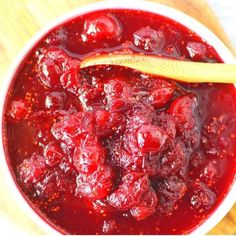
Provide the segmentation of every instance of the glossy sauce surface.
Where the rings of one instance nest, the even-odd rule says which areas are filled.
[[[126,10],[106,10],[81,16],[54,29],[39,42],[25,61],[16,76],[8,97],[6,107],[5,126],[7,133],[7,149],[9,161],[18,184],[32,206],[38,213],[61,232],[75,234],[178,234],[190,232],[209,216],[224,198],[235,175],[236,93],[233,85],[215,84],[191,84],[177,83],[173,80],[145,75],[133,70],[117,67],[92,67],[80,71],[79,67],[80,61],[88,55],[110,52],[115,53],[143,53],[184,60],[211,62],[223,62],[212,47],[207,44],[190,30],[167,18],[142,11]]]

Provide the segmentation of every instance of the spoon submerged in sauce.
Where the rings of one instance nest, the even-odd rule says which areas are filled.
[[[175,80],[184,82],[193,83],[236,83],[236,64],[212,63],[193,62],[170,59],[155,56],[139,54],[121,54],[117,55],[111,54],[106,54],[102,55],[89,57],[83,60],[80,67],[83,68],[96,65],[114,65],[128,67],[149,74],[171,78]]]

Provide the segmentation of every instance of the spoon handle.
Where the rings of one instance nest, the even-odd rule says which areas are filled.
[[[82,68],[95,65],[116,65],[123,66],[135,69],[145,73],[162,76],[174,79],[180,81],[191,83],[203,83],[201,82],[210,83],[236,83],[236,64],[213,63],[209,63],[193,62],[170,59],[166,59],[159,57],[147,55],[137,54],[122,54],[118,55],[108,54],[97,56],[87,58],[82,62],[80,67]]]

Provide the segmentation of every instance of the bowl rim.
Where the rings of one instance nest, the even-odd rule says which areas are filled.
[[[117,1],[111,0],[99,1],[101,2],[91,3],[77,8],[57,18],[37,32],[28,42],[19,54],[13,63],[5,80],[3,81],[0,94],[2,103],[0,106],[0,115],[1,119],[0,126],[1,134],[0,141],[0,145],[2,168],[8,184],[13,187],[10,190],[19,204],[33,220],[37,224],[46,232],[48,232],[53,235],[61,235],[61,232],[48,222],[34,210],[28,200],[24,196],[16,183],[6,157],[3,141],[3,116],[6,97],[13,78],[19,67],[33,47],[41,40],[43,36],[57,26],[62,24],[80,15],[95,11],[106,9],[130,9],[143,10],[149,12],[158,14],[169,18],[187,27],[204,39],[208,44],[213,46],[213,47],[225,63],[236,63],[234,56],[219,38],[205,26],[195,19],[180,11],[159,3],[142,0],[136,0],[135,5],[133,0],[123,0]],[[236,175],[226,195],[222,201],[205,221],[190,232],[191,235],[204,235],[216,225],[227,213],[231,209],[235,202],[236,188]]]

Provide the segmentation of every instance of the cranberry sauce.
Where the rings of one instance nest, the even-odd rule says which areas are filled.
[[[56,28],[46,35],[31,52],[16,75],[7,99],[4,125],[6,132],[8,158],[17,183],[19,187],[32,206],[45,220],[64,233],[78,234],[178,234],[190,232],[208,217],[222,201],[235,175],[236,94],[234,86],[223,84],[192,84],[178,83],[172,80],[148,75],[126,68],[111,66],[97,66],[80,70],[80,61],[90,55],[106,53],[142,53],[183,60],[210,62],[222,62],[215,50],[190,30],[167,18],[147,12],[128,10],[107,10],[92,13],[79,17]]]

